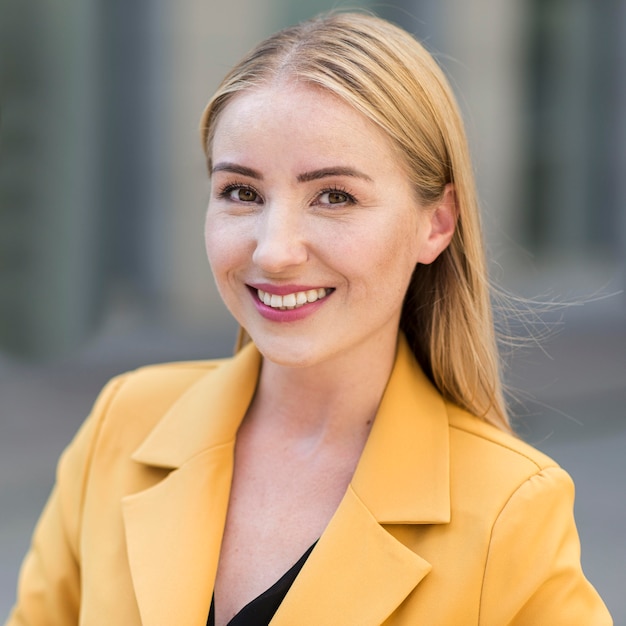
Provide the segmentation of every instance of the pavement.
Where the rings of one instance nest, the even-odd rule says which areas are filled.
[[[623,319],[604,324],[575,324],[541,343],[515,352],[507,377],[515,391],[516,428],[522,437],[557,460],[573,476],[577,490],[575,513],[582,544],[582,560],[585,573],[603,597],[618,625],[626,626],[626,325]],[[0,620],[4,619],[14,600],[17,574],[36,520],[52,486],[57,458],[90,409],[99,390],[112,375],[147,363],[217,357],[231,353],[234,327],[211,333],[176,329],[153,325],[104,331],[76,352],[44,363],[23,363],[0,353]]]

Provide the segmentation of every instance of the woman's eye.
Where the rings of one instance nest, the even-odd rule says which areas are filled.
[[[238,188],[231,189],[228,194],[232,200],[246,203],[251,202],[256,202],[258,199],[258,194],[252,189],[244,187],[236,187]]]
[[[350,195],[344,192],[338,191],[328,191],[323,193],[320,197],[320,202],[324,204],[342,204],[349,203],[352,199]]]

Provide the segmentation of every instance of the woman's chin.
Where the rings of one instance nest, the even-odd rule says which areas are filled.
[[[313,342],[300,338],[296,339],[290,338],[280,338],[262,337],[252,337],[253,341],[264,358],[274,364],[283,367],[297,368],[297,369],[310,367],[332,357],[331,351],[321,349],[320,342],[314,342],[318,345],[312,345]]]

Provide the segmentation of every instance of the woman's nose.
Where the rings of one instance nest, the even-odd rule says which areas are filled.
[[[279,273],[291,267],[304,263],[308,257],[307,248],[305,244],[302,216],[295,210],[288,207],[266,206],[262,218],[259,222],[253,261],[259,267],[269,273]]]

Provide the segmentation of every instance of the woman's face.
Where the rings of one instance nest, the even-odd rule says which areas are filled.
[[[309,366],[352,352],[362,355],[395,344],[404,295],[416,263],[430,263],[438,253],[434,212],[420,207],[404,169],[383,132],[360,113],[327,91],[312,86],[292,83],[241,92],[225,107],[217,123],[212,148],[211,192],[206,221],[206,248],[218,288],[230,312],[248,332],[264,356],[279,364],[298,367]]]

